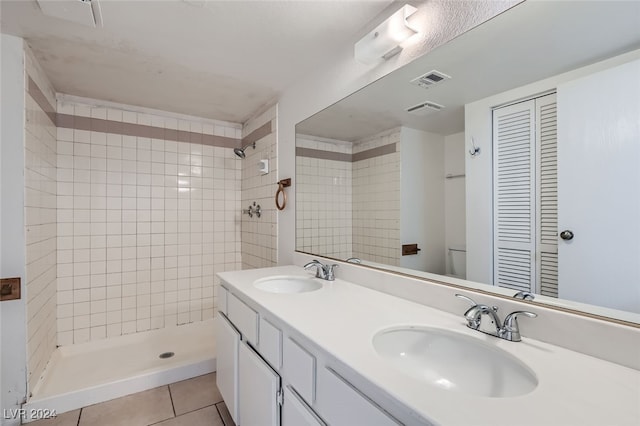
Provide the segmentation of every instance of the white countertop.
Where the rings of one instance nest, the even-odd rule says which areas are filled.
[[[640,425],[640,371],[632,369],[576,352],[524,337],[521,342],[511,342],[468,329],[461,313],[457,316],[389,295],[338,279],[332,282],[321,280],[323,288],[313,292],[290,294],[275,294],[256,289],[252,284],[256,279],[278,275],[313,277],[312,273],[297,266],[278,267],[228,272],[218,274],[236,293],[262,306],[265,310],[297,331],[341,362],[355,370],[364,378],[384,390],[393,398],[433,423],[447,425],[522,425],[543,426],[598,425]],[[476,338],[512,354],[529,367],[537,376],[538,386],[530,393],[521,396],[505,398],[487,398],[441,389],[405,374],[401,373],[375,352],[371,342],[377,331],[399,325],[423,326],[443,328]],[[526,323],[523,319],[520,326],[526,336]],[[616,344],[612,342],[600,341],[593,344]]]

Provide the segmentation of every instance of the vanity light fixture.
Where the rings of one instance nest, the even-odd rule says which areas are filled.
[[[407,18],[416,12],[417,8],[410,5],[406,4],[384,21],[355,44],[354,55],[357,61],[365,64],[370,65],[386,60],[397,54],[402,50],[401,43],[419,31],[411,27],[407,21]]]

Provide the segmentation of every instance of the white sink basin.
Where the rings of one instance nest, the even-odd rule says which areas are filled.
[[[441,329],[424,327],[396,327],[378,332],[373,338],[373,345],[377,353],[390,362],[392,366],[414,378],[418,378],[430,384],[447,390],[486,397],[513,397],[526,394],[534,390],[539,383],[533,372],[525,365],[509,353],[469,336]]]
[[[319,289],[323,286],[320,281],[316,279],[296,276],[274,276],[257,280],[252,284],[257,288],[263,291],[274,293],[300,293],[314,291]]]

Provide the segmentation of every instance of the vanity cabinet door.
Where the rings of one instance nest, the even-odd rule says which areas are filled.
[[[287,388],[283,389],[284,393],[284,401],[282,409],[282,426],[327,426],[306,404],[295,392],[289,385]]]
[[[218,313],[215,323],[216,328],[217,364],[216,384],[224,400],[232,418],[237,425],[238,422],[238,353],[240,341],[240,334],[229,321],[224,314]]]
[[[240,343],[239,354],[239,421],[235,423],[244,426],[280,426],[280,405],[278,401],[278,397],[280,390],[280,376],[244,341]]]
[[[351,426],[356,425],[379,426],[396,426],[401,424],[356,388],[330,368],[326,368],[319,371],[317,396],[318,406],[318,413],[332,426]]]

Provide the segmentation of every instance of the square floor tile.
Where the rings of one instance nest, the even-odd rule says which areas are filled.
[[[30,426],[77,426],[80,413],[80,409],[58,414],[55,418],[39,420],[34,422],[29,423]]]
[[[171,419],[169,419],[155,425],[153,426],[225,426],[217,410],[215,404],[198,410],[187,413]]]
[[[175,410],[176,416],[192,411],[221,402],[222,398],[216,384],[216,374],[212,373],[169,385]]]
[[[96,404],[82,409],[79,426],[145,426],[165,420],[174,417],[170,394],[167,385],[98,404]]]

